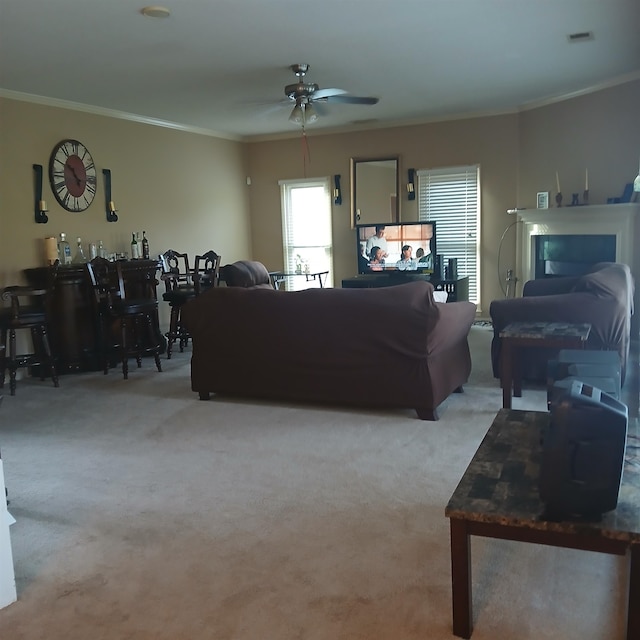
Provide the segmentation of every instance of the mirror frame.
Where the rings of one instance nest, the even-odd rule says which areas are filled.
[[[350,162],[351,210],[351,224],[353,229],[356,225],[361,223],[358,215],[357,198],[357,167],[359,164],[384,162],[389,161],[395,161],[396,165],[395,185],[396,193],[396,198],[395,211],[391,214],[390,219],[386,220],[364,221],[368,223],[370,222],[385,223],[383,222],[395,223],[400,222],[400,157],[397,155],[393,156],[389,156],[370,158],[366,158],[352,157]]]

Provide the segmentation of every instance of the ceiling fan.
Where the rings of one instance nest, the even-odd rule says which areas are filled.
[[[362,97],[350,95],[344,90],[335,88],[321,89],[314,83],[305,81],[305,76],[311,65],[305,64],[294,64],[289,67],[297,77],[296,83],[285,86],[284,93],[295,105],[290,115],[289,120],[304,127],[307,124],[317,121],[319,113],[323,111],[323,104],[328,102],[337,103],[372,105],[378,103],[379,99],[374,97]],[[317,111],[314,105],[318,107]]]

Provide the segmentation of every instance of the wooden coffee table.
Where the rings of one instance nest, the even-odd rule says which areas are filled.
[[[520,397],[522,393],[522,377],[520,351],[527,348],[581,349],[585,346],[591,327],[588,323],[579,324],[552,322],[515,322],[507,325],[499,334],[501,341],[500,377],[503,395],[503,408],[511,408],[512,394],[516,397]]]
[[[450,520],[453,609],[453,634],[463,638],[470,638],[473,630],[471,581],[471,550],[470,539],[472,535],[628,556],[629,567],[627,640],[638,640],[640,636],[640,521],[640,473],[634,447],[628,446],[617,508],[603,515],[601,522],[550,522],[540,518],[545,508],[538,495],[538,482],[541,454],[541,431],[548,423],[549,413],[501,409],[498,413],[447,505],[445,514]],[[571,584],[571,577],[566,575],[567,587],[578,590],[580,585]]]

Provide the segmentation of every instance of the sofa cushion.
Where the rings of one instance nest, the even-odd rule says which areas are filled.
[[[572,290],[576,292],[588,292],[600,298],[613,298],[629,309],[629,315],[633,315],[633,295],[634,289],[633,280],[628,266],[624,264],[612,263],[598,263],[598,269],[579,277]]]
[[[227,286],[238,287],[253,287],[258,286],[272,288],[271,280],[268,272],[266,268],[262,263],[257,261],[241,260],[221,267],[221,277],[225,282]]]

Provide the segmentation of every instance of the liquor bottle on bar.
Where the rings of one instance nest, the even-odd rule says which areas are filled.
[[[72,263],[72,257],[69,243],[66,239],[66,235],[63,231],[60,235],[60,239],[58,244],[58,248],[60,263],[66,265]]]
[[[139,250],[139,246],[136,237],[136,233],[132,231],[131,252],[131,259],[139,259],[140,255]]]
[[[148,239],[146,237],[146,233],[143,229],[142,236],[142,255],[143,259],[148,260],[150,259],[150,252]]]
[[[77,247],[75,255],[72,263],[81,264],[86,263],[87,261],[82,245],[82,241],[79,236],[77,239]]]

